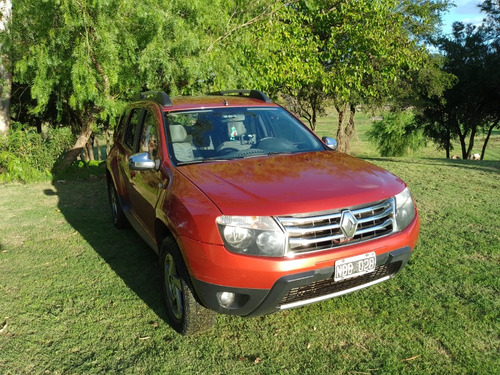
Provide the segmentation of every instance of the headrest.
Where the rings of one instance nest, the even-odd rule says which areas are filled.
[[[184,126],[175,124],[177,125],[170,125],[169,130],[170,128],[170,132],[171,138],[173,143],[176,143],[185,142],[187,138],[187,132]]]
[[[233,136],[242,136],[246,134],[246,128],[243,122],[228,122],[228,133],[230,137]],[[236,130],[236,134],[233,134],[234,130],[233,131],[233,126]]]

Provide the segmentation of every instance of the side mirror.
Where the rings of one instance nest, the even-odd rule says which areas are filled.
[[[155,161],[151,160],[148,152],[144,152],[142,153],[138,153],[131,156],[129,160],[129,168],[132,170],[140,171],[156,169],[156,165]]]
[[[322,137],[322,141],[324,142],[326,146],[333,150],[337,150],[338,146],[338,144],[336,140],[334,138],[330,137]]]

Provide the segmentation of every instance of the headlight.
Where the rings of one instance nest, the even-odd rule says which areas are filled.
[[[270,217],[234,216],[227,216],[223,215],[216,219],[219,231],[226,247],[229,251],[242,254],[272,257],[282,257],[285,253],[285,243],[286,239],[285,235],[276,222]]]
[[[405,229],[411,222],[415,216],[415,209],[411,194],[408,188],[405,188],[401,193],[395,196],[396,204],[396,217],[397,229],[400,231]]]

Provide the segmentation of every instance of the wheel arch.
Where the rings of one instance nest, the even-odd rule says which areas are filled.
[[[181,269],[185,272],[186,281],[193,295],[196,300],[200,305],[204,306],[202,301],[198,295],[198,291],[194,286],[194,282],[193,284],[191,268],[189,264],[186,260],[186,256],[183,250],[183,246],[173,233],[161,220],[157,219],[155,222],[155,233],[158,250],[159,263],[161,264],[162,260],[162,246],[165,239],[169,239],[171,241],[177,246],[174,250],[177,254],[179,261],[182,261]],[[173,257],[177,258],[176,256]]]
[[[178,239],[179,236],[174,233],[174,231],[169,228],[163,221],[158,218],[156,218],[154,225],[154,230],[155,240],[157,247],[157,253],[159,257],[161,254],[161,250],[162,244],[165,238],[169,238],[176,243],[179,252],[183,262],[189,274],[191,273],[189,264],[186,260],[186,256],[184,252],[182,243]]]
[[[155,221],[154,226],[154,230],[155,240],[157,247],[156,251],[159,256],[160,254],[161,248],[163,240],[167,237],[171,238],[175,241],[175,237],[171,231],[167,226],[167,225],[157,218]]]

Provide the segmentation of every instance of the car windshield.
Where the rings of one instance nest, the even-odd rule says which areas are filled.
[[[216,109],[165,113],[168,138],[169,151],[177,165],[219,160],[226,160],[282,153],[294,153],[324,150],[323,144],[302,124],[293,116],[281,107],[261,107],[257,108],[220,108]]]

